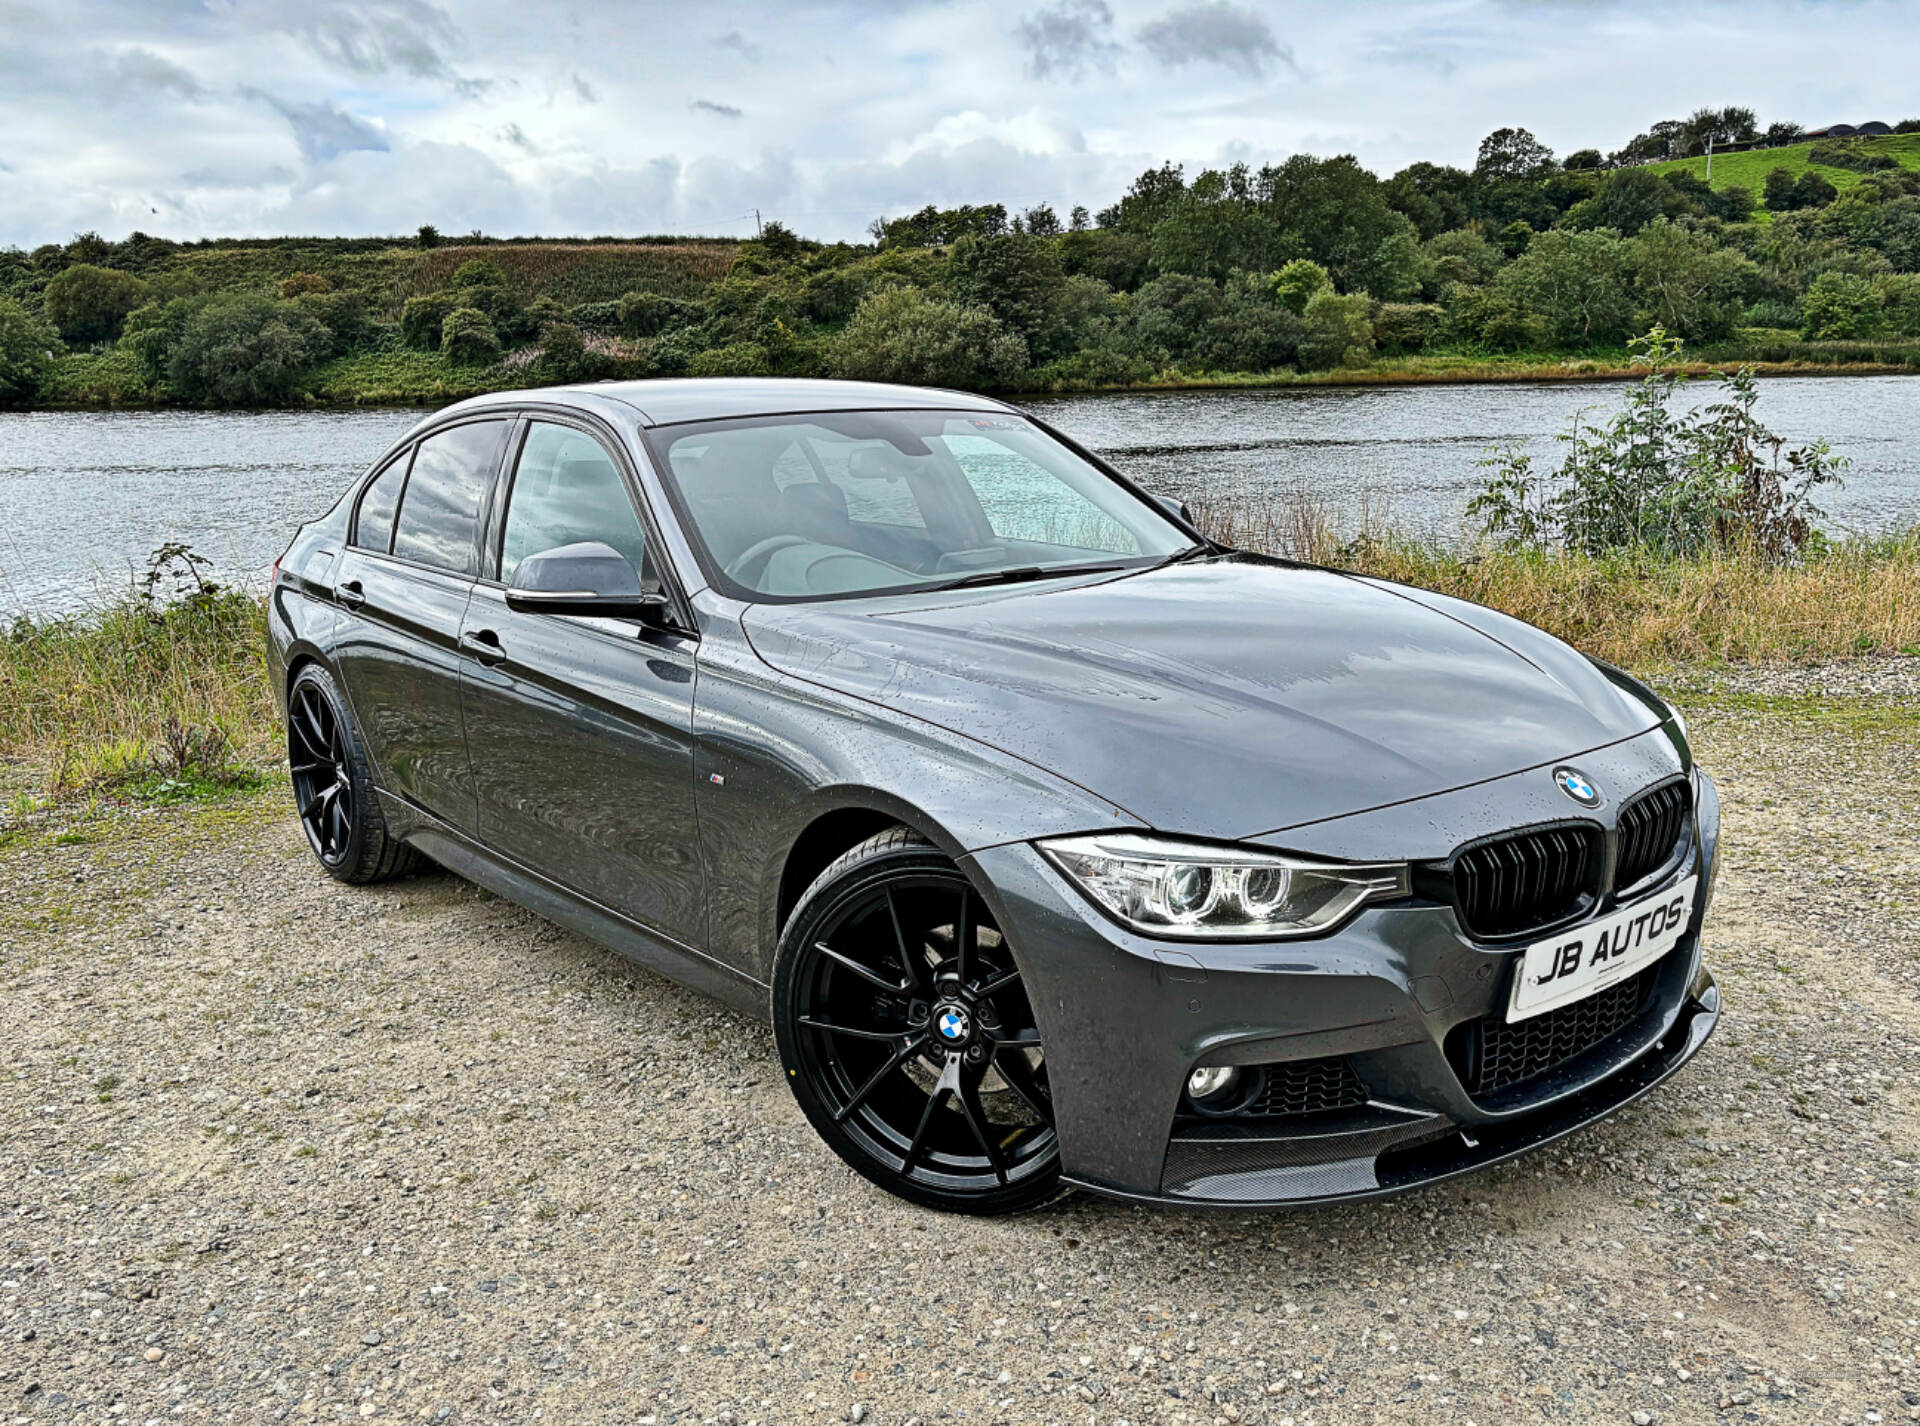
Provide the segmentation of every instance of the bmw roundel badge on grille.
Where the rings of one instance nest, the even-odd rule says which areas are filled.
[[[1555,769],[1553,776],[1556,783],[1566,795],[1583,806],[1591,808],[1599,805],[1601,796],[1597,788],[1585,775],[1575,768],[1563,766]]]

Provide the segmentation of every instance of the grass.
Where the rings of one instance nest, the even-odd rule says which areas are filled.
[[[1793,663],[1920,651],[1920,533],[1830,545],[1799,563],[1779,566],[1735,550],[1680,560],[1640,552],[1599,558],[1488,548],[1464,554],[1367,528],[1352,536],[1338,532],[1313,500],[1285,496],[1196,508],[1201,525],[1231,543],[1430,588],[1506,611],[1612,662],[1647,673],[1738,663]],[[155,611],[132,597],[85,617],[18,623],[0,642],[0,845],[9,845],[61,804],[202,802],[260,785],[260,773],[280,760],[278,722],[264,663],[263,603],[249,596],[231,593]]]
[[[1716,190],[1738,186],[1748,188],[1758,200],[1769,172],[1776,167],[1784,167],[1796,177],[1813,168],[1839,189],[1849,188],[1867,175],[1854,170],[1812,163],[1809,156],[1817,140],[1779,148],[1754,150],[1716,155],[1712,161],[1712,185]],[[1903,134],[1858,140],[1864,152],[1891,154],[1906,169],[1920,169],[1920,134]],[[1699,157],[1647,165],[1655,172],[1663,174],[1684,171],[1705,178],[1707,159]]]

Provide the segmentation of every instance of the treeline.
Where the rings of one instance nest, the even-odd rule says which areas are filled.
[[[983,205],[923,211],[874,225],[871,243],[813,243],[773,222],[717,276],[668,283],[643,276],[621,296],[569,302],[530,284],[507,244],[434,267],[434,285],[405,298],[351,266],[218,286],[157,258],[156,238],[107,243],[92,235],[0,259],[0,397],[56,400],[84,365],[124,399],[236,405],[291,402],[314,390],[351,400],[355,372],[403,370],[439,391],[616,376],[819,374],[989,389],[1115,385],[1218,374],[1326,371],[1436,355],[1619,353],[1629,336],[1658,325],[1695,348],[1734,340],[1897,343],[1920,337],[1920,179],[1877,141],[1830,141],[1769,175],[1760,194],[1635,161],[1639,139],[1607,160],[1591,149],[1559,159],[1525,129],[1500,129],[1483,140],[1472,170],[1418,162],[1383,180],[1347,156],[1187,172],[1171,164],[1143,173],[1113,205],[1097,213]],[[1694,131],[1660,136],[1668,150],[1754,126],[1746,110],[1701,111]],[[413,246],[433,247],[439,235],[424,228]]]

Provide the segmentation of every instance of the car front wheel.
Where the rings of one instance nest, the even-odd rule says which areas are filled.
[[[828,1144],[857,1172],[896,1195],[932,1208],[976,1214],[1012,1213],[1035,1207],[1060,1194],[1059,1158],[1043,1047],[1019,968],[988,907],[963,873],[933,846],[905,828],[892,828],[861,843],[830,865],[802,897],[782,935],[773,988],[775,1032],[784,1072],[805,1114]]]

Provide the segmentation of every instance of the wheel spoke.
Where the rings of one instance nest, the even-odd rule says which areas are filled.
[[[333,790],[331,786],[313,795],[311,799],[299,808],[299,815],[303,821],[310,820],[317,810],[321,808],[329,793]]]
[[[978,1096],[978,1078],[971,1080],[963,1079],[955,1095],[964,1117],[992,1167],[997,1180],[1003,1186],[1006,1182],[1006,1172],[1002,1156],[990,1137],[985,1113]]]
[[[981,998],[988,997],[1021,979],[1021,972],[1017,969],[1013,969],[996,976],[977,988],[974,993]]]
[[[290,770],[293,775],[303,775],[312,773],[333,766],[326,762],[309,762],[292,766]]]
[[[950,1056],[935,1088],[928,1098],[912,1140],[901,1172],[909,1174],[924,1151],[928,1134],[936,1114],[948,1097],[958,1089],[957,1057]]]
[[[891,993],[903,993],[911,989],[910,983],[904,982],[897,983],[887,979],[858,961],[838,951],[824,942],[815,942],[815,948],[817,952],[876,986]]]
[[[801,1026],[829,1033],[855,1038],[885,1042],[893,1042],[901,1039],[904,1032],[862,1029],[803,1016],[797,1021]]]
[[[993,1058],[994,1067],[1012,1092],[1045,1124],[1053,1122],[1050,1103],[1035,1074],[1033,1067],[1022,1054],[997,1050]]]
[[[337,839],[330,842],[329,846],[336,846],[343,851],[351,836],[350,822],[347,817],[343,800],[335,798],[331,807],[331,822],[337,829]]]
[[[1039,1047],[1042,1043],[1039,1031],[1035,1028],[1011,1031],[1003,1034],[995,1033],[993,1037],[997,1051],[1003,1049],[1030,1047]]]
[[[973,933],[973,928],[970,915],[971,903],[970,888],[962,887],[959,894],[960,906],[955,932],[956,975],[963,984],[967,981],[967,958]]]
[[[909,976],[917,987],[923,990],[931,990],[930,972],[923,955],[911,949],[901,922],[895,897],[892,888],[887,887],[885,897],[889,916],[901,960]]]
[[[842,1122],[856,1110],[888,1076],[896,1071],[925,1046],[927,1040],[923,1038],[901,1046],[874,1073],[833,1116],[836,1123]]]

